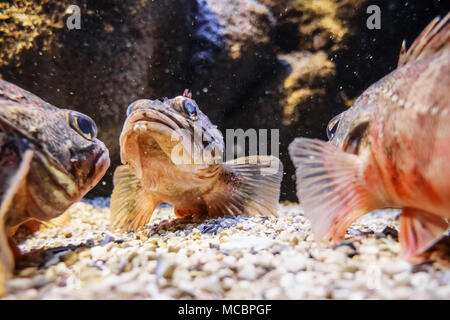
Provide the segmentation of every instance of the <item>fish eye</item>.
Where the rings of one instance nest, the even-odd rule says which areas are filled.
[[[197,119],[198,114],[196,105],[191,101],[189,100],[184,100],[182,104],[183,106],[183,108],[187,115],[194,121],[198,120]]]
[[[70,126],[81,135],[87,139],[90,140],[96,138],[97,134],[97,128],[95,123],[91,118],[84,114],[73,111],[70,113],[69,122]]]
[[[339,128],[342,119],[342,115],[340,114],[331,119],[327,126],[327,128],[326,130],[328,139],[331,140],[334,136]]]

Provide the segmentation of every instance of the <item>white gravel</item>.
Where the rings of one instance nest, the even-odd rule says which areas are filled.
[[[350,228],[346,242],[336,246],[314,242],[309,223],[304,217],[299,206],[282,204],[278,218],[250,217],[229,217],[204,221],[176,220],[170,207],[159,208],[154,214],[151,223],[138,232],[125,234],[110,230],[108,198],[74,204],[69,211],[72,219],[68,225],[43,230],[21,244],[24,256],[13,277],[7,282],[7,299],[244,299],[450,299],[450,270],[448,246],[440,245],[426,254],[414,266],[398,258],[400,248],[396,238],[398,210],[377,211],[363,217]]]

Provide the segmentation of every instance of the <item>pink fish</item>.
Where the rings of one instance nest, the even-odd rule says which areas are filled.
[[[372,210],[389,207],[402,208],[399,237],[404,258],[409,259],[423,252],[435,243],[448,228],[450,214],[450,37],[449,12],[443,20],[437,18],[428,25],[407,51],[403,43],[397,69],[368,88],[349,109],[331,120],[328,126],[329,142],[305,138],[296,138],[289,148],[290,156],[296,167],[297,185],[297,194],[306,216],[312,221],[312,228],[317,240],[342,240],[349,226],[357,219]]]

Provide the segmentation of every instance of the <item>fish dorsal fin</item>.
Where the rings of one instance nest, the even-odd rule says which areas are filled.
[[[424,58],[428,57],[446,49],[450,49],[450,24],[448,23],[450,19],[450,11],[442,20],[438,17],[431,22],[429,24],[416,39],[408,50],[406,50],[405,40],[403,41],[398,62],[398,67],[404,66],[408,63]]]
[[[157,205],[153,200],[150,192],[143,189],[139,180],[131,171],[129,165],[123,165],[118,167],[115,171],[113,180],[114,184],[114,188],[111,197],[111,203],[110,207],[111,213],[111,220],[114,228],[118,228],[124,231],[135,231],[141,226],[149,222],[153,212]]]

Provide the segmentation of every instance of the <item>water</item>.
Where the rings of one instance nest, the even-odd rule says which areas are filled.
[[[409,45],[429,21],[437,15],[445,16],[448,9],[441,1],[370,1],[381,9],[381,29],[368,29],[366,10],[369,4],[364,1],[347,6],[331,0],[323,1],[330,9],[323,15],[317,2],[289,0],[239,1],[179,0],[138,2],[122,1],[111,6],[102,1],[87,0],[74,11],[68,7],[74,2],[65,0],[41,7],[33,1],[24,1],[24,6],[18,9],[12,0],[3,14],[10,18],[4,19],[0,27],[1,43],[0,74],[3,78],[28,90],[58,107],[78,110],[92,117],[97,123],[100,138],[109,148],[112,164],[102,181],[89,193],[89,197],[108,197],[112,190],[112,173],[120,161],[118,140],[127,107],[132,101],[141,98],[158,99],[180,95],[186,87],[191,90],[199,106],[224,134],[226,129],[280,129],[280,157],[286,170],[280,199],[296,201],[294,171],[286,148],[295,137],[304,136],[326,139],[326,125],[331,118],[345,109],[363,90],[395,68],[402,39]]]

